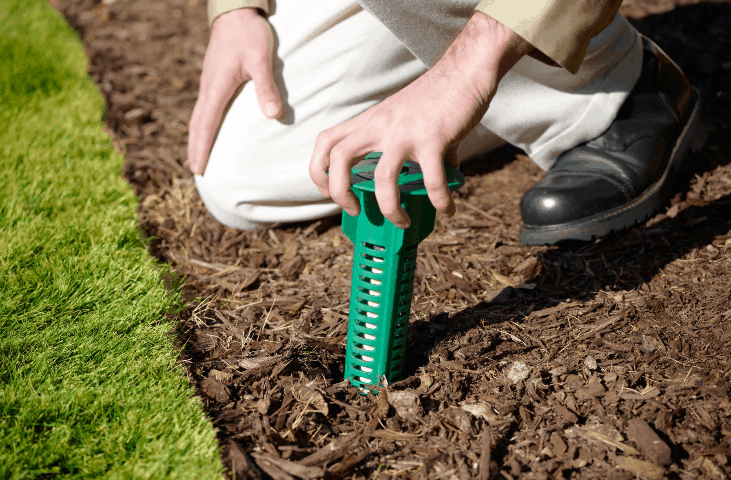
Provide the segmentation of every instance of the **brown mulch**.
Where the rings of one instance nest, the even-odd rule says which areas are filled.
[[[524,247],[518,242],[519,198],[542,174],[523,154],[507,147],[464,169],[469,180],[459,195],[457,216],[438,219],[435,232],[420,246],[404,377],[377,396],[364,396],[342,383],[352,249],[335,219],[243,233],[220,226],[204,209],[185,165],[187,124],[195,99],[208,34],[204,0],[54,0],[50,1],[79,32],[89,57],[89,72],[106,100],[108,132],[127,160],[122,173],[140,197],[139,223],[151,242],[151,251],[183,277],[189,307],[181,316],[180,338],[185,364],[215,426],[230,478],[507,478],[633,478],[722,479],[731,476],[731,291],[731,93],[728,79],[731,74],[731,2],[626,1],[622,11],[680,64],[711,107],[716,122],[704,152],[688,160],[670,207],[641,227],[588,244],[556,247]]]

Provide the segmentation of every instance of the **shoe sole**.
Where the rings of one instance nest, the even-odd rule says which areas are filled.
[[[708,131],[708,110],[698,90],[692,88],[694,105],[673,149],[662,176],[639,196],[628,203],[602,213],[573,222],[543,226],[523,225],[520,231],[520,240],[525,245],[552,245],[565,241],[590,241],[633,226],[646,220],[666,204],[672,194],[675,178],[689,149],[698,153],[706,142]]]

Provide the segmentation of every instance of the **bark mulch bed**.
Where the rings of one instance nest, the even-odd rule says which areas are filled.
[[[530,478],[723,479],[731,475],[731,365],[731,140],[731,30],[731,2],[626,1],[623,10],[642,32],[652,37],[680,64],[711,106],[716,121],[704,152],[688,160],[670,207],[642,226],[594,243],[547,248],[520,246],[518,199],[542,174],[527,157],[507,147],[464,169],[468,184],[459,193],[457,216],[438,220],[436,230],[420,247],[404,378],[377,396],[363,396],[342,382],[352,248],[335,219],[244,233],[222,227],[204,210],[185,164],[187,122],[195,100],[208,33],[204,0],[56,0],[51,2],[80,33],[89,57],[89,71],[106,100],[108,132],[127,158],[123,173],[141,199],[138,222],[151,240],[151,252],[184,276],[189,307],[181,317],[180,335],[185,363],[216,428],[230,478]]]

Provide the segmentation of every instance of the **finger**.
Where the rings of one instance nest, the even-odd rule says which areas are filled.
[[[207,164],[210,151],[212,147],[217,127],[221,120],[223,109],[218,107],[219,99],[210,97],[205,98],[201,96],[196,103],[191,118],[189,126],[188,153],[188,160],[192,173],[200,175],[204,173]]]
[[[318,189],[325,198],[331,197],[329,186],[330,182],[328,171],[331,165],[331,151],[338,143],[352,133],[359,129],[363,122],[362,114],[354,118],[332,128],[325,130],[318,135],[310,161],[309,168],[310,177],[316,185]]]
[[[191,170],[194,174],[203,174],[205,169],[218,127],[221,122],[224,110],[239,84],[243,81],[242,77],[215,71],[206,65],[201,80],[201,85],[198,98],[194,107],[189,126],[188,157]],[[222,77],[217,80],[212,77]]]
[[[329,187],[329,182],[328,171],[330,164],[329,155],[323,150],[313,152],[309,166],[309,175],[324,198],[330,198]]]
[[[375,182],[375,194],[381,213],[398,228],[405,229],[411,225],[411,220],[407,213],[400,205],[400,193],[397,182],[398,177],[405,162],[407,157],[406,153],[398,150],[390,150],[386,149],[383,153],[374,172]]]
[[[359,137],[349,137],[334,146],[330,152],[329,185],[329,193],[334,202],[341,206],[350,216],[357,216],[360,212],[360,202],[351,190],[350,176],[352,168],[364,154],[370,152],[360,141],[366,137],[357,136]]]
[[[460,164],[459,155],[458,157],[458,152],[459,142],[458,144],[448,147],[444,156],[444,161],[443,159],[444,164],[453,168],[458,169]]]
[[[257,57],[250,62],[249,69],[255,88],[258,103],[263,114],[269,118],[274,119],[279,117],[282,113],[282,101],[274,71],[274,52],[272,46],[267,53]],[[273,45],[273,38],[270,34],[269,42]]]
[[[424,183],[429,199],[437,211],[450,217],[454,215],[456,208],[447,181],[444,160],[441,152],[435,149],[431,149],[420,154],[418,160],[422,170],[424,179]]]

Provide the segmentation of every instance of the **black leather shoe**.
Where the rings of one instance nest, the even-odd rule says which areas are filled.
[[[524,195],[521,206],[524,225],[519,233],[522,243],[528,245],[554,244],[566,240],[591,240],[632,226],[647,219],[666,203],[671,195],[675,177],[688,150],[700,151],[705,141],[708,122],[706,108],[697,90],[691,88],[683,72],[661,49],[643,36],[643,68],[638,82],[626,100],[611,126],[597,138],[564,152],[542,180]]]

